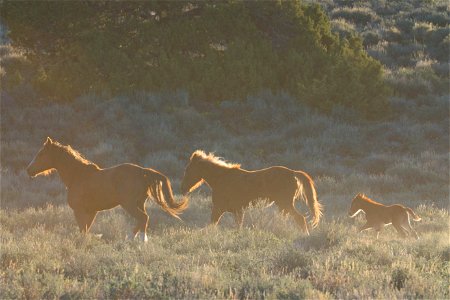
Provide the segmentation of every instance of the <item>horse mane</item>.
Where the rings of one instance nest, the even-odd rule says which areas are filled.
[[[196,150],[192,155],[190,159],[191,161],[197,159],[199,159],[206,162],[212,163],[212,164],[226,168],[233,169],[237,169],[241,167],[241,165],[236,163],[232,163],[224,161],[223,158],[215,156],[213,153],[206,154],[204,151],[200,150]]]
[[[84,156],[74,149],[69,145],[63,145],[56,141],[53,141],[52,144],[62,151],[62,153],[66,154],[68,157],[72,158],[77,162],[83,165],[92,167],[96,169],[100,169],[98,165],[87,159]]]
[[[357,197],[366,202],[374,204],[381,204],[371,199],[364,194],[363,193],[359,193],[357,196]]]

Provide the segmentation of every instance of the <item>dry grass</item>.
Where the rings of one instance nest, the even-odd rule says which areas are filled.
[[[309,237],[300,235],[291,221],[270,209],[264,209],[260,206],[248,209],[245,227],[238,231],[228,219],[218,227],[198,228],[198,224],[204,224],[208,221],[209,198],[194,197],[190,213],[186,214],[184,223],[174,222],[152,206],[150,213],[153,220],[149,243],[127,242],[122,238],[131,225],[128,218],[119,210],[101,213],[92,231],[103,234],[102,239],[92,235],[85,237],[78,234],[69,207],[62,206],[11,212],[1,211],[1,264],[0,283],[3,297],[36,299],[47,298],[192,298],[368,298],[447,298],[449,257],[448,232],[449,219],[447,211],[423,206],[417,210],[424,220],[414,225],[421,237],[420,241],[400,239],[392,228],[386,228],[377,241],[373,232],[358,234],[355,229],[362,224],[362,220],[351,221],[342,215],[333,215],[329,210],[324,221]]]

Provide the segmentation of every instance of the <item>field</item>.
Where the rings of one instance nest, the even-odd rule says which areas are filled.
[[[424,206],[415,209],[424,219],[414,226],[422,237],[419,241],[399,239],[389,227],[377,241],[373,233],[357,234],[356,227],[361,221],[351,222],[344,216],[330,216],[308,237],[299,235],[290,221],[271,211],[258,207],[249,209],[243,230],[236,230],[227,219],[222,226],[201,228],[208,222],[208,197],[194,197],[192,206],[184,216],[184,224],[163,215],[154,205],[150,210],[152,232],[148,244],[124,241],[125,229],[130,227],[129,218],[119,210],[101,214],[92,231],[103,234],[102,239],[92,235],[85,237],[78,234],[68,206],[54,206],[7,213],[2,210],[2,297],[35,299],[48,298],[79,299],[92,298],[221,298],[286,298],[290,299],[307,298],[321,299],[334,298],[446,298],[448,294],[448,211]]]
[[[34,95],[32,89],[1,91],[1,122],[0,287],[2,299],[59,299],[226,298],[252,299],[405,298],[445,299],[450,297],[449,149],[448,56],[442,54],[448,53],[448,11],[440,3],[421,7],[418,1],[396,1],[382,9],[379,1],[370,1],[370,5],[351,10],[343,1],[321,1],[331,19],[334,29],[343,35],[354,30],[362,34],[368,53],[383,62],[393,94],[389,99],[390,113],[383,119],[367,121],[350,109],[337,106],[326,115],[298,102],[291,95],[263,91],[240,102],[225,101],[217,105],[195,106],[184,91],[156,94],[140,92],[125,96],[109,97],[86,95],[68,103],[42,103],[30,100]],[[241,164],[246,169],[256,169],[274,165],[282,165],[308,172],[315,181],[319,200],[324,206],[324,220],[307,236],[301,234],[292,220],[262,203],[246,211],[243,229],[236,229],[231,215],[225,215],[218,227],[209,226],[211,193],[207,186],[191,194],[190,205],[179,221],[165,214],[154,202],[146,202],[150,220],[148,243],[124,240],[134,222],[121,208],[100,212],[88,237],[79,234],[73,214],[66,202],[66,190],[56,173],[45,177],[30,179],[24,170],[48,136],[71,145],[88,159],[104,167],[130,162],[160,170],[171,179],[177,199],[184,169],[192,152],[201,149]],[[377,240],[373,231],[357,233],[365,217],[350,219],[347,215],[351,200],[359,191],[385,204],[401,203],[412,208],[423,220],[412,224],[420,236],[419,240],[400,238],[392,227],[386,227]],[[1,47],[3,61],[21,59],[21,53],[6,44]],[[305,213],[307,209],[303,203],[298,203],[298,209]]]

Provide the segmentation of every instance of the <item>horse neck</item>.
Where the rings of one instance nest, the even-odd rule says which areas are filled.
[[[360,201],[360,206],[363,211],[367,211],[366,210],[377,206],[381,206],[379,205],[381,204],[371,201],[362,200],[364,201]]]
[[[205,182],[214,190],[214,188],[220,185],[223,181],[223,177],[228,175],[229,174],[231,169],[213,164],[214,163],[207,163],[209,164],[205,164],[204,171],[204,173],[202,177]]]
[[[85,164],[70,156],[70,154],[65,153],[61,153],[55,157],[56,159],[55,164],[55,168],[58,172],[61,179],[66,186],[69,187],[75,183],[81,178],[88,172],[92,169],[93,166]]]

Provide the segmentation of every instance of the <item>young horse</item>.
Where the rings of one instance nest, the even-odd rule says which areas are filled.
[[[266,199],[274,203],[286,214],[290,214],[303,231],[309,234],[305,217],[296,210],[295,201],[301,194],[308,205],[313,217],[312,223],[313,227],[317,226],[322,215],[321,206],[317,200],[314,184],[309,175],[304,172],[291,170],[285,167],[277,166],[255,171],[248,171],[240,168],[240,165],[227,163],[211,154],[207,155],[203,151],[197,150],[192,155],[186,168],[181,188],[184,195],[196,189],[205,181],[212,190],[212,206],[211,223],[216,225],[225,211],[233,213],[237,224],[242,227],[245,208],[253,201],[260,199]]]
[[[137,224],[133,231],[134,238],[140,231],[140,239],[146,242],[147,238],[146,231],[149,218],[145,209],[146,198],[151,197],[161,206],[164,211],[177,218],[180,213],[187,208],[188,200],[184,199],[181,203],[175,203],[170,183],[167,177],[157,171],[131,164],[122,164],[114,167],[102,169],[95,164],[87,160],[69,146],[62,145],[47,138],[42,148],[27,168],[28,174],[33,177],[42,174],[48,174],[53,170],[57,170],[68,191],[68,204],[73,209],[75,217],[81,232],[88,233],[98,211],[110,209],[120,205],[132,216],[137,220]]]
[[[392,224],[401,236],[405,237],[409,234],[414,236],[417,240],[419,238],[416,231],[411,227],[410,220],[410,216],[412,216],[414,221],[421,221],[420,217],[416,215],[412,209],[398,204],[387,206],[372,200],[363,194],[359,193],[352,201],[349,216],[353,218],[362,211],[365,213],[367,222],[360,228],[359,232],[372,228],[376,230],[378,240],[379,233],[383,227]]]

